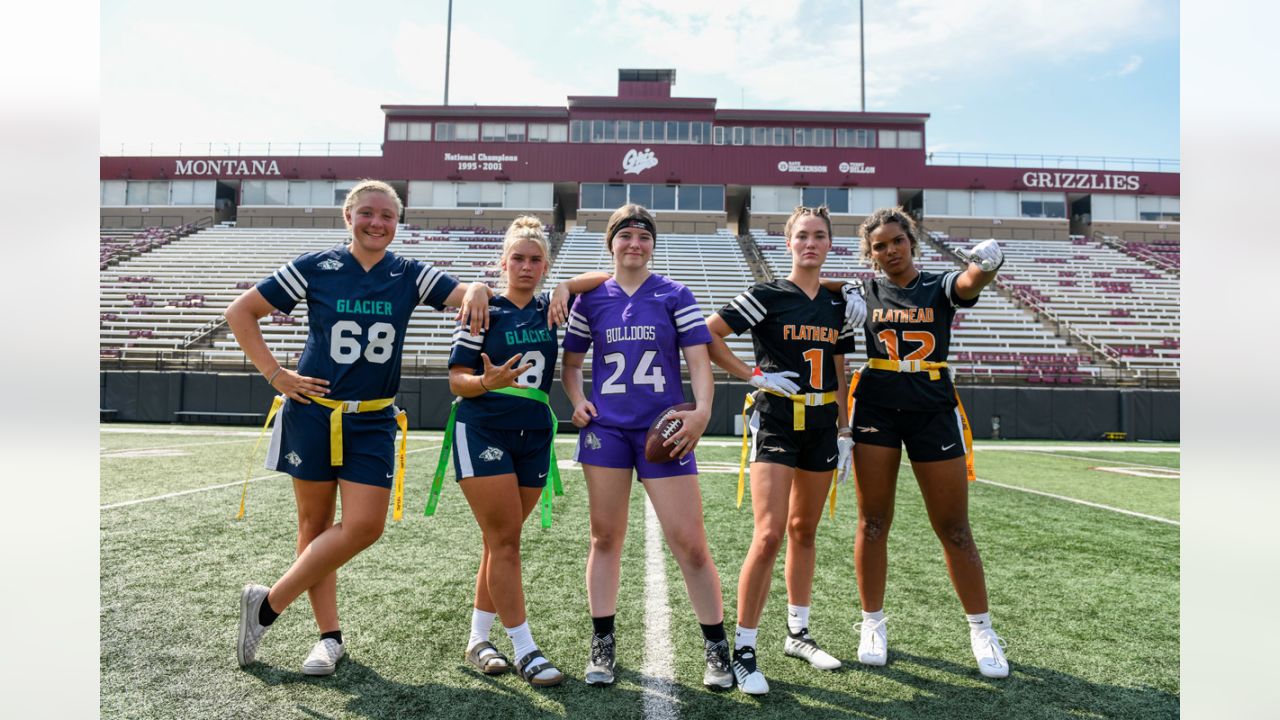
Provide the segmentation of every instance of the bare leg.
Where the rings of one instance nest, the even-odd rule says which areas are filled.
[[[791,605],[810,606],[812,597],[812,587],[816,561],[816,532],[833,477],[832,471],[818,472],[797,470],[791,487],[787,525],[788,539],[785,562],[785,574],[788,598]]]
[[[587,484],[589,499],[590,532],[591,536],[586,572],[589,608],[592,618],[615,615],[620,578],[620,561],[626,532],[629,501],[633,473],[631,469],[610,468],[583,464],[583,471]]]
[[[773,463],[753,462],[750,469],[751,497],[754,520],[752,541],[740,572],[738,594],[737,623],[739,627],[757,628],[768,596],[773,570],[786,528],[792,479],[794,468]]]
[[[520,487],[514,473],[495,476],[465,478],[459,484],[472,509],[483,535],[482,564],[477,578],[475,607],[490,612],[497,612],[505,627],[517,627],[526,621],[520,557],[520,541],[523,522],[537,502],[541,489]]]
[[[854,449],[858,513],[854,558],[856,575],[863,612],[876,612],[883,609],[887,572],[887,540],[893,516],[897,477],[901,456],[901,449],[859,443]]]
[[[723,601],[719,576],[710,553],[703,521],[701,498],[696,475],[681,476],[646,480],[644,485],[661,525],[668,545],[681,569],[692,606],[699,623],[711,625],[723,622]]]
[[[932,462],[912,462],[932,527],[943,546],[947,566],[953,585],[966,613],[971,614],[988,612],[988,601],[982,561],[973,538],[968,516],[968,488],[964,458],[955,459]]]
[[[298,514],[298,532],[296,552],[299,557],[308,545],[334,524],[337,494],[337,483],[326,481],[310,481],[294,478],[293,482]],[[335,631],[340,628],[337,606],[336,571],[332,571],[306,590],[320,633]]]

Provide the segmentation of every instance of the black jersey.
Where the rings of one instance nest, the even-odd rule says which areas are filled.
[[[868,358],[945,362],[948,358],[951,324],[957,307],[973,307],[978,299],[964,300],[956,296],[954,286],[961,270],[943,274],[922,272],[905,287],[899,287],[885,277],[878,276],[866,285],[867,320],[865,326]],[[938,380],[931,380],[927,372],[898,372],[868,368],[863,371],[854,393],[856,400],[890,408],[919,411],[939,411],[955,407],[956,401],[953,383],[949,373],[943,369]]]
[[[845,303],[841,295],[820,287],[813,300],[791,280],[780,279],[767,283],[757,283],[734,298],[719,311],[720,316],[736,335],[751,330],[756,363],[763,372],[793,371],[799,375],[794,380],[802,393],[835,391],[838,386],[840,369],[835,366],[832,355],[843,355],[855,351],[856,330],[844,327]],[[762,412],[786,421],[790,425],[793,415],[792,401],[769,393],[759,393],[757,406]],[[806,408],[806,427],[834,426],[838,406],[832,404]]]

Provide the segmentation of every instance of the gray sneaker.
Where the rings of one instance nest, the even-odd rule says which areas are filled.
[[[344,654],[344,645],[333,638],[325,638],[316,643],[303,664],[302,672],[308,675],[330,675],[334,673],[338,662]]]
[[[270,588],[254,584],[248,584],[243,588],[240,598],[240,615],[236,646],[238,663],[243,668],[254,661],[260,640],[269,628],[258,621],[261,604],[266,601]]]
[[[603,637],[592,634],[590,655],[585,674],[585,682],[589,685],[609,685],[615,683],[615,672],[616,664],[614,635],[611,633]]]
[[[730,659],[729,648],[727,638],[715,642],[704,640],[706,667],[704,674],[704,686],[713,690],[724,690],[732,688],[734,684],[734,677],[730,665]]]

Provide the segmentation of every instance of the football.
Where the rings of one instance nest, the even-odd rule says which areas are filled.
[[[664,463],[672,460],[677,449],[673,446],[664,447],[663,443],[677,432],[683,426],[683,422],[677,418],[669,418],[674,413],[680,411],[694,410],[697,406],[693,403],[685,402],[671,407],[658,414],[648,429],[645,439],[645,457],[649,462],[658,463]]]

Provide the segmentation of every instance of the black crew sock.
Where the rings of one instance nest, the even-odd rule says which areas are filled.
[[[279,617],[279,613],[272,609],[267,598],[264,598],[260,606],[258,617],[259,623],[265,627],[269,626]]]
[[[616,615],[601,617],[592,617],[592,621],[594,634],[600,637],[604,637],[610,635],[614,632],[615,627],[614,623]]]
[[[715,624],[700,624],[701,629],[706,641],[712,643],[726,640],[726,633],[723,621]]]
[[[325,632],[320,635],[320,640],[328,639],[332,639],[336,640],[340,644],[344,643],[341,630],[334,630],[336,631]]]

